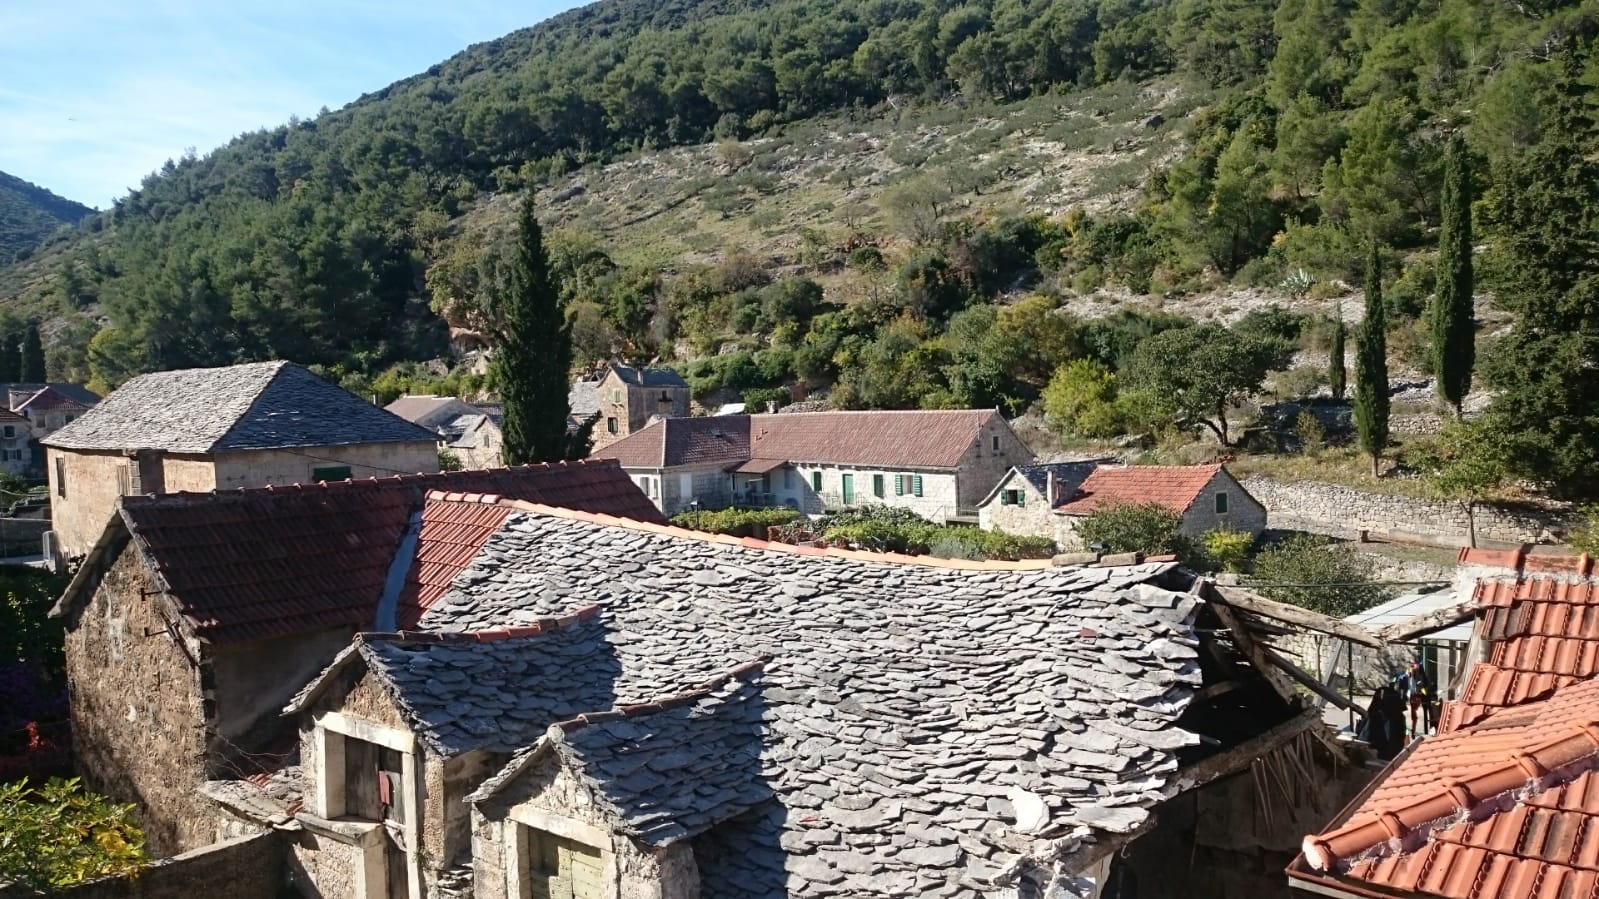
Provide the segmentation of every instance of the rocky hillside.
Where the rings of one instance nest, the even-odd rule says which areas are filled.
[[[43,188],[0,171],[0,267],[30,255],[44,240],[61,227],[76,225],[95,211],[89,207],[63,198]]]

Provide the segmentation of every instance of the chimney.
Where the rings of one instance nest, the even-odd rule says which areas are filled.
[[[1053,469],[1048,469],[1046,477],[1046,506],[1052,509],[1056,503],[1056,477]]]

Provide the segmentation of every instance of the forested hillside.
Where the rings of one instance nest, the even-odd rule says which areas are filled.
[[[0,266],[27,255],[47,237],[63,225],[76,225],[95,210],[58,196],[45,189],[0,171]]]
[[[1475,174],[1479,287],[1517,322],[1483,372],[1492,387],[1551,396],[1548,404],[1506,404],[1502,427],[1549,438],[1527,452],[1541,475],[1599,458],[1592,402],[1569,384],[1596,362],[1589,332],[1599,332],[1595,97],[1599,9],[1567,0],[978,0],[714,0],[670,3],[606,0],[464,53],[340,110],[243,137],[206,156],[172,161],[48,260],[0,275],[14,312],[50,317],[54,371],[113,385],[136,371],[281,356],[322,366],[365,387],[404,383],[394,366],[444,354],[447,324],[470,328],[492,316],[502,209],[517,192],[538,188],[570,227],[551,240],[584,353],[691,358],[696,387],[763,391],[787,383],[832,387],[835,405],[1000,405],[1016,411],[1040,397],[1052,371],[1076,358],[1117,374],[1143,337],[1182,324],[1183,298],[1230,282],[1295,295],[1336,297],[1376,240],[1388,264],[1392,328],[1412,330],[1432,294],[1445,146],[1463,135]],[[1138,154],[1131,190],[1115,202],[1059,208],[1075,170],[1049,167],[1048,155]],[[583,201],[678,144],[715,155],[713,173],[680,185],[669,173],[627,181],[618,202],[581,210]],[[707,227],[677,256],[618,246],[665,208],[698,210]],[[1160,298],[1165,311],[1084,323],[1061,311],[1100,291]],[[763,202],[802,190],[796,171],[843,188],[800,207]],[[743,252],[739,233],[776,240],[780,254]],[[849,135],[822,161],[813,153],[817,131]],[[1267,319],[1254,322],[1286,340],[1304,328]],[[913,134],[881,134],[909,117],[928,124]],[[1145,121],[1127,116],[1132,103],[1162,113]],[[1529,353],[1561,364],[1517,366]]]

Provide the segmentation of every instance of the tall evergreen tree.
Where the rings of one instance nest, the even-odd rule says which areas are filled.
[[[1353,412],[1360,448],[1370,456],[1373,476],[1378,476],[1380,460],[1389,438],[1389,388],[1386,358],[1386,319],[1381,282],[1382,272],[1378,244],[1373,240],[1367,261],[1365,285],[1365,312],[1357,337],[1355,373],[1355,391]]]
[[[1596,113],[1592,71],[1585,72],[1580,47],[1570,47],[1546,64],[1555,70],[1549,95],[1538,99],[1540,126],[1534,143],[1496,163],[1493,181],[1495,303],[1518,316],[1510,331],[1484,361],[1484,378],[1499,391],[1487,413],[1496,439],[1515,443],[1516,474],[1540,479],[1556,494],[1584,497],[1599,496],[1599,379],[1593,375],[1599,364],[1599,117]]]
[[[43,383],[46,377],[45,359],[41,336],[37,323],[30,323],[24,331],[20,354],[20,367],[19,376],[21,381],[31,383]]]
[[[572,354],[570,329],[543,243],[542,231],[536,216],[533,196],[530,191],[520,207],[518,240],[505,292],[497,304],[498,334],[493,370],[504,406],[503,459],[509,465],[556,461],[566,458],[569,378]]]
[[[1340,402],[1344,399],[1347,387],[1347,374],[1345,358],[1346,328],[1342,315],[1341,304],[1339,304],[1334,313],[1329,349],[1328,384],[1334,400]]]
[[[1475,326],[1473,302],[1474,278],[1472,258],[1471,186],[1470,159],[1463,140],[1457,136],[1448,147],[1442,195],[1436,294],[1431,312],[1431,347],[1433,372],[1438,396],[1453,407],[1459,418],[1463,401],[1470,389],[1472,372],[1475,362]]]
[[[0,327],[0,383],[21,382],[21,353],[22,331],[9,322]]]

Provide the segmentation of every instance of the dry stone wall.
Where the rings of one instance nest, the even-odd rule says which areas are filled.
[[[285,848],[281,834],[269,831],[223,841],[153,863],[133,879],[115,878],[102,879],[52,891],[49,895],[63,899],[192,899],[196,897],[225,895],[230,899],[276,899],[280,896],[285,874]],[[0,887],[0,899],[20,899],[37,895],[17,887]]]
[[[1288,483],[1258,476],[1245,479],[1243,485],[1268,511],[1268,523],[1272,529],[1304,531],[1346,538],[1357,536],[1360,530],[1383,539],[1451,546],[1466,545],[1470,525],[1464,507],[1459,503],[1364,491],[1340,485],[1310,482]],[[1477,539],[1483,541],[1514,543],[1539,542],[1540,537],[1567,529],[1571,523],[1570,511],[1524,507],[1511,508],[1479,505],[1475,513]]]

